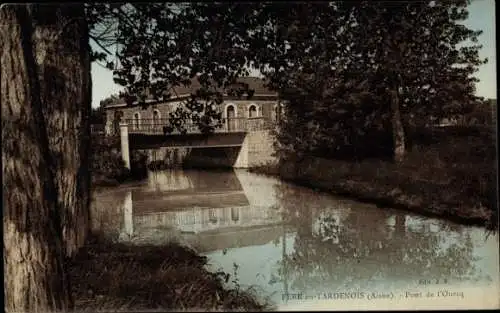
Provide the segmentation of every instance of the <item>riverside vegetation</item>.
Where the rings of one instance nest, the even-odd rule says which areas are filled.
[[[410,150],[403,162],[395,163],[389,159],[377,158],[368,158],[357,160],[327,158],[311,154],[300,158],[293,156],[283,159],[277,164],[269,164],[253,168],[252,172],[276,176],[296,183],[377,204],[383,207],[394,207],[424,215],[440,217],[465,224],[484,226],[495,230],[498,226],[495,131],[492,127],[470,127],[450,126],[451,127],[421,129],[412,133]]]
[[[191,310],[196,309],[206,311],[260,311],[272,308],[270,304],[260,302],[251,291],[238,288],[229,289],[224,286],[226,281],[237,279],[230,274],[219,271],[212,273],[205,268],[208,259],[185,247],[175,243],[163,246],[135,246],[108,242],[97,235],[86,246],[81,249],[74,259],[67,262],[72,283],[72,290],[75,301],[75,307],[78,312],[89,312],[117,310],[135,311],[146,310]]]
[[[114,186],[129,181],[145,178],[147,174],[146,162],[147,158],[145,154],[136,151],[132,151],[131,156],[131,170],[127,169],[124,162],[121,157],[120,144],[120,137],[108,137],[92,135],[91,162],[91,171],[92,185],[97,188],[107,186]]]

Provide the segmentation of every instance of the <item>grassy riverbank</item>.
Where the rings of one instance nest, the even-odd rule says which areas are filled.
[[[462,224],[479,225],[494,228],[498,223],[496,170],[496,154],[494,134],[491,130],[481,129],[446,128],[422,131],[413,139],[413,144],[404,161],[400,164],[377,159],[367,159],[355,162],[351,161],[320,158],[309,156],[299,160],[284,161],[278,166],[264,166],[252,169],[253,172],[277,175],[286,180],[337,194],[355,198],[362,201],[376,203],[381,206],[398,208],[429,216],[445,218]]]
[[[77,311],[91,312],[102,311],[181,310],[224,311],[232,310],[241,311],[260,311],[271,308],[259,303],[254,295],[241,290],[224,288],[223,284],[226,279],[233,280],[226,274],[221,272],[217,273],[212,273],[205,269],[206,257],[200,256],[193,251],[176,244],[165,246],[132,246],[99,241],[82,248],[74,260],[68,263],[72,282],[72,289]]]

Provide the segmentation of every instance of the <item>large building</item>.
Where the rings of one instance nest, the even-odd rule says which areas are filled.
[[[249,88],[254,91],[253,97],[248,98],[245,96],[240,97],[227,95],[227,92],[223,92],[223,103],[218,106],[217,110],[222,113],[223,121],[223,130],[229,131],[234,130],[242,125],[248,125],[247,120],[259,120],[274,121],[279,118],[278,103],[278,98],[277,93],[271,91],[265,87],[262,79],[255,77],[242,77],[237,81],[248,84]],[[169,99],[161,101],[156,101],[152,99],[146,99],[148,105],[144,108],[137,102],[127,104],[124,100],[120,103],[107,105],[105,108],[106,114],[106,134],[117,134],[120,122],[126,122],[134,129],[141,130],[141,124],[150,123],[155,123],[162,124],[166,123],[170,113],[174,111],[180,106],[194,93],[200,88],[198,81],[194,79],[189,87],[180,86],[174,89],[173,95]]]

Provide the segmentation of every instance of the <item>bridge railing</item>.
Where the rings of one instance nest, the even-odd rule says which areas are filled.
[[[262,117],[258,117],[254,118],[226,118],[222,119],[222,127],[215,128],[214,132],[218,133],[239,132],[256,131],[269,129],[272,127],[272,123],[270,119]],[[164,134],[164,127],[172,127],[172,126],[168,119],[126,119],[125,121],[128,126],[128,133]],[[185,128],[188,134],[197,133],[201,133],[197,124],[190,122],[183,124],[183,128]],[[180,134],[179,130],[173,126],[173,131],[169,134]]]

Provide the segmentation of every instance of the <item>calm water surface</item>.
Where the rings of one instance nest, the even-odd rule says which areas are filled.
[[[93,205],[93,227],[113,240],[137,244],[163,244],[174,240],[189,246],[209,258],[209,268],[214,271],[221,269],[232,275],[228,284],[250,287],[263,298],[270,300],[279,309],[328,309],[453,308],[499,307],[499,277],[498,234],[487,236],[483,229],[457,225],[450,222],[422,217],[390,209],[384,209],[322,193],[242,170],[229,171],[168,170],[149,174],[148,179],[132,186],[121,186],[96,193]]]

